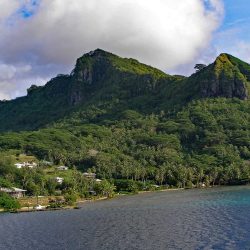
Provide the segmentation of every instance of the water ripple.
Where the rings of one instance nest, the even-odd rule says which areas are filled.
[[[113,200],[84,204],[80,210],[17,214],[0,214],[0,249],[6,250],[43,249],[78,249],[91,250],[102,249],[127,250],[182,249],[208,250],[213,249],[234,249],[245,250],[250,249],[250,187],[230,187],[202,190],[192,190],[150,193],[134,196],[120,197]]]

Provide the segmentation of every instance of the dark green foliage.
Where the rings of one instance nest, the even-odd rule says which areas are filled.
[[[95,190],[98,195],[107,196],[105,197],[112,198],[114,196],[114,192],[116,189],[116,188],[113,184],[106,180],[103,180],[102,182],[95,185]]]
[[[117,179],[114,184],[115,184],[117,192],[122,192],[137,193],[139,191],[145,190],[146,188],[146,187],[150,186],[150,183],[140,182],[142,181],[136,181],[128,179],[129,180],[123,179]]]
[[[45,180],[42,171],[17,171],[7,156],[13,151],[34,155],[40,160],[52,161],[57,164],[75,165],[80,171],[95,171],[98,178],[124,180],[116,183],[118,187],[133,192],[142,188],[139,184],[149,181],[160,185],[167,184],[171,186],[185,187],[198,186],[202,183],[209,185],[230,183],[250,179],[250,102],[247,98],[249,83],[250,66],[236,58],[225,54],[220,55],[215,62],[188,78],[177,76],[169,76],[158,70],[140,63],[132,59],[123,59],[99,49],[78,59],[74,70],[70,76],[60,75],[52,80],[44,87],[32,87],[27,97],[0,103],[0,130],[4,131],[0,136],[0,150],[5,153],[5,157],[0,159],[0,172],[8,183],[14,182],[27,190],[29,194],[42,193],[54,194],[57,188],[52,180]],[[73,179],[65,180],[61,188],[64,193],[69,193],[73,190],[80,196],[87,196],[91,185],[76,172]],[[96,186],[96,192],[100,194],[112,187],[111,183],[103,182],[101,186]],[[10,131],[25,130],[21,132],[5,132]]]
[[[74,205],[72,204],[76,203],[77,199],[78,198],[76,194],[72,193],[66,193],[64,197],[65,197],[65,202],[69,205]]]
[[[0,177],[0,187],[7,188],[11,188],[13,185],[10,181],[2,177]]]
[[[7,194],[2,192],[0,192],[0,208],[2,208],[7,211],[16,211],[19,207],[20,209],[20,205],[18,201]]]

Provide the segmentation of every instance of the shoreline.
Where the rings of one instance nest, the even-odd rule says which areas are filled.
[[[5,211],[4,209],[0,209],[0,213],[20,213],[41,212],[49,212],[54,211],[69,210],[82,209],[81,204],[88,203],[90,203],[102,201],[119,198],[120,197],[133,195],[139,195],[152,193],[161,192],[181,191],[190,190],[201,190],[214,189],[224,187],[244,187],[250,186],[250,185],[223,185],[221,186],[217,185],[215,186],[206,187],[194,188],[176,188],[164,189],[145,191],[138,191],[138,193],[121,193],[115,194],[112,198],[108,197],[101,197],[94,199],[84,199],[77,201],[75,205],[62,207],[54,208],[50,208],[36,209],[28,207],[23,207],[19,209],[16,211]]]
[[[115,194],[112,198],[106,197],[102,197],[91,199],[84,199],[77,201],[75,205],[62,207],[54,208],[49,208],[35,209],[31,207],[22,207],[19,209],[15,211],[5,211],[4,209],[0,209],[0,213],[22,213],[41,212],[46,212],[55,211],[68,210],[81,209],[81,207],[80,205],[85,203],[89,203],[101,201],[118,198],[119,197],[133,195],[138,195],[142,194],[160,192],[175,191],[186,190],[183,188],[174,188],[170,189],[165,189],[146,191],[140,191],[137,193],[121,193]]]

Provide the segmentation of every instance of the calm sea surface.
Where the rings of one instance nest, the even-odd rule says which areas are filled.
[[[122,249],[211,249],[250,249],[250,187],[226,187],[202,190],[190,190],[149,193],[133,196],[120,197],[112,200],[83,204],[81,210],[11,214],[0,214],[0,249],[8,250],[31,249],[60,249],[92,249],[96,250],[103,249],[117,250]]]

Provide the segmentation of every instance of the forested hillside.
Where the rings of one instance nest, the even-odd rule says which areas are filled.
[[[178,187],[195,187],[205,183],[205,185],[247,183],[250,179],[250,104],[249,97],[250,75],[250,65],[236,58],[226,54],[220,55],[214,63],[202,69],[188,78],[180,76],[171,76],[149,66],[144,65],[133,59],[124,59],[99,49],[78,59],[75,68],[69,76],[61,75],[53,79],[43,87],[33,87],[28,90],[28,96],[11,101],[0,103],[1,132],[0,139],[1,156],[0,171],[4,179],[26,189],[28,184],[21,183],[20,173],[10,167],[6,167],[6,159],[23,154],[35,156],[39,161],[45,160],[58,164],[64,164],[71,167],[75,166],[80,171],[96,172],[98,178],[105,179],[115,183],[119,189],[128,180],[134,181],[139,189],[147,182]],[[30,177],[29,181],[39,186],[42,181],[38,178]]]

